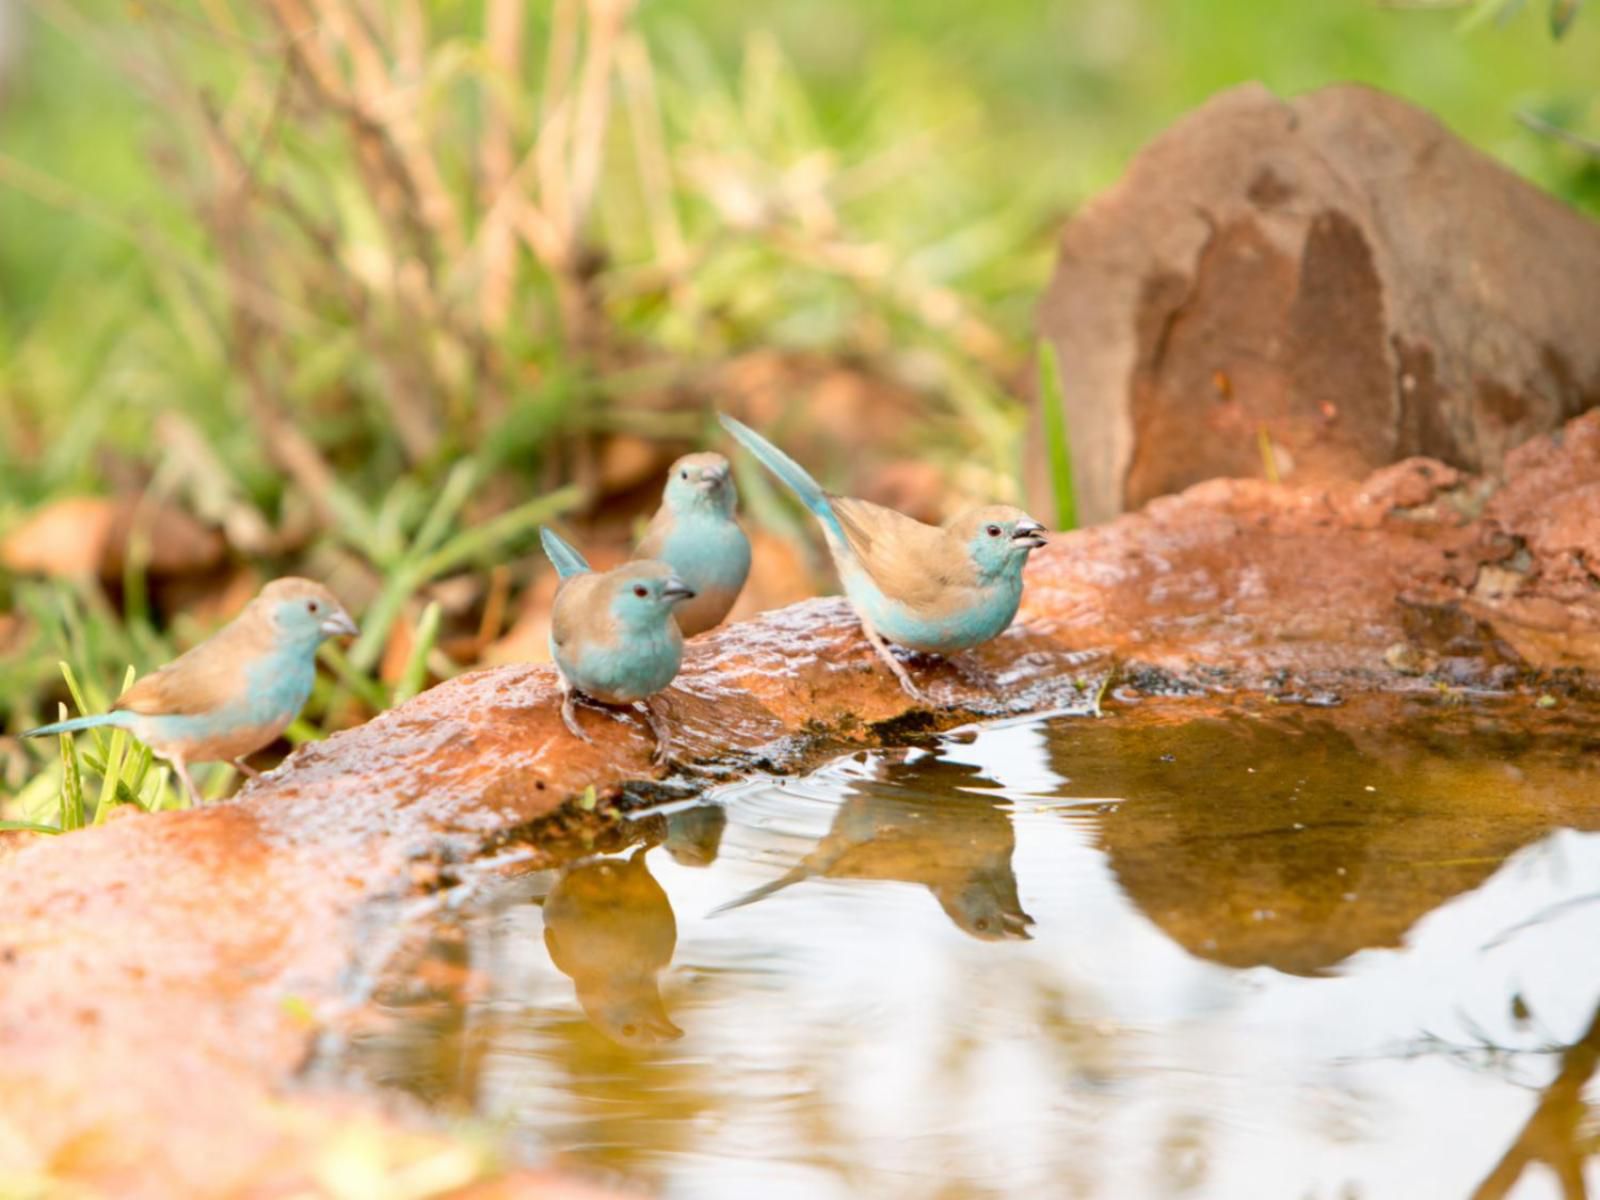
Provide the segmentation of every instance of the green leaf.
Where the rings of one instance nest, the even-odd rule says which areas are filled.
[[[1038,353],[1038,406],[1045,444],[1047,466],[1055,507],[1055,527],[1064,531],[1077,528],[1077,520],[1074,478],[1066,419],[1064,389],[1060,375],[1059,361],[1053,343],[1040,341]]]
[[[1504,24],[1522,8],[1524,0],[1476,0],[1458,24],[1458,32],[1463,34],[1475,30],[1492,21]]]
[[[54,826],[19,820],[0,820],[0,831],[30,832],[53,835],[58,835],[64,831]]]
[[[425,608],[417,626],[414,644],[393,695],[392,704],[397,706],[418,694],[426,681],[427,671],[426,661],[437,642],[442,618],[442,609],[437,601],[430,601]]]

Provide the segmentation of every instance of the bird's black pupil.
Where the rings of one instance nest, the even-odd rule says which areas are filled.
[[[680,472],[681,478],[687,480],[689,476],[687,470]]]
[[[638,586],[634,589],[636,596],[643,597],[647,595],[647,589],[642,586]]]
[[[317,605],[314,601],[309,603],[308,608],[313,613],[317,611]]]
[[[988,534],[992,537],[999,536],[1000,532],[1001,532],[999,527],[994,525],[990,525],[987,530]]]

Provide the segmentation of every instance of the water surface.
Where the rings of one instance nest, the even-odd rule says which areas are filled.
[[[1600,833],[1595,747],[1578,717],[1538,713],[1527,701],[1454,704],[1380,699],[1331,710],[1137,705],[1102,718],[1064,717],[970,730],[914,748],[854,755],[802,778],[743,783],[629,825],[630,847],[499,883],[471,913],[437,927],[429,952],[385,989],[382,1022],[356,1042],[353,1059],[372,1079],[502,1123],[525,1152],[670,1197],[1107,1197],[1304,1198],[1600,1195],[1600,954]]]

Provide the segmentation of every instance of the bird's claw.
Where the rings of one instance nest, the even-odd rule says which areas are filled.
[[[640,701],[634,707],[642,714],[656,742],[651,761],[655,766],[663,766],[672,762],[672,751],[673,747],[670,729],[665,721],[652,707],[648,701]]]
[[[872,626],[863,622],[863,631],[876,653],[888,667],[908,696],[917,704],[926,706],[930,704],[929,698],[918,688],[903,665],[896,659],[887,643]]]
[[[586,743],[592,744],[592,739],[581,727],[577,720],[575,703],[573,694],[569,691],[564,694],[561,709],[562,719],[568,730],[576,737]]]

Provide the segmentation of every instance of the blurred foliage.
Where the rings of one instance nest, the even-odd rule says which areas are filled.
[[[909,386],[928,398],[927,456],[1014,491],[1033,305],[1048,275],[1055,229],[1076,203],[1113,180],[1138,145],[1220,88],[1254,78],[1285,94],[1346,78],[1382,86],[1418,103],[1531,179],[1577,204],[1600,210],[1600,170],[1589,150],[1600,27],[1568,2],[1405,3],[1142,0],[644,0],[392,0],[30,0],[0,88],[0,427],[0,535],[38,505],[64,494],[138,490],[184,505],[227,531],[232,556],[268,575],[295,568],[357,582],[368,632],[323,682],[297,737],[388,703],[459,665],[435,645],[497,603],[482,588],[441,615],[436,584],[521,555],[536,517],[596,497],[596,444],[620,432],[689,444],[704,435],[726,360],[759,347],[813,353]],[[17,616],[0,692],[10,732],[54,712],[62,656],[88,681],[152,667],[203,632],[143,605],[136,571],[114,588],[0,576],[0,616]],[[394,629],[411,637],[387,678],[380,663]],[[18,788],[26,773],[0,753],[0,788]],[[84,629],[72,635],[60,611],[82,612]]]

